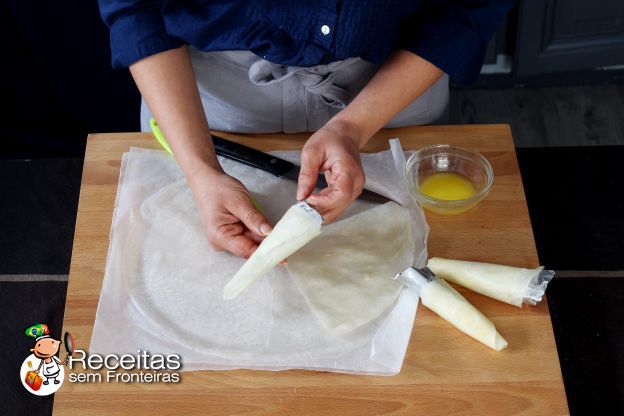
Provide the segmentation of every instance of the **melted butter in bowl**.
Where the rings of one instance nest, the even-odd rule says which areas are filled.
[[[429,197],[441,200],[457,200],[466,199],[472,197],[476,192],[475,188],[471,181],[463,175],[455,172],[435,172],[425,177],[420,183],[420,191]]]
[[[485,157],[472,150],[450,145],[434,145],[423,148],[412,155],[406,164],[405,175],[413,198],[425,208],[431,211],[443,214],[458,214],[464,212],[473,207],[487,195],[493,182],[493,172],[491,166]]]

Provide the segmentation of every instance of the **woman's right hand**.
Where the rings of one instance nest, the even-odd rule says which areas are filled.
[[[213,248],[219,251],[225,250],[240,257],[247,258],[256,250],[259,244],[271,231],[272,227],[261,212],[259,212],[252,202],[250,193],[241,182],[223,172],[213,172],[207,175],[193,176],[191,186],[199,212],[203,222],[208,239]]]
[[[240,257],[249,257],[272,228],[264,216],[253,206],[250,194],[243,184],[223,172],[217,158],[211,139],[211,135],[199,94],[187,46],[183,46],[147,57],[131,65],[130,70],[149,108],[153,113],[168,141],[178,162],[190,185],[210,243],[216,250],[226,250]]]

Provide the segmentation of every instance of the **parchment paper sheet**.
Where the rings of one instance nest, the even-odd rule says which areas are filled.
[[[419,297],[410,289],[404,289],[393,308],[372,322],[346,335],[338,336],[327,332],[309,308],[284,266],[278,266],[237,298],[228,302],[221,300],[222,288],[244,261],[229,254],[212,250],[207,241],[188,186],[174,159],[163,151],[133,148],[123,155],[120,179],[112,225],[106,269],[90,349],[90,353],[111,354],[135,353],[139,350],[165,354],[180,354],[184,370],[252,368],[270,370],[297,368],[367,374],[393,375],[399,372],[412,329]],[[392,198],[412,210],[416,243],[415,266],[425,266],[428,227],[421,209],[412,200],[396,168],[391,151],[362,156],[367,179],[367,187]],[[294,201],[296,184],[230,160],[220,159],[225,171],[241,180],[256,198],[269,220],[275,223]],[[350,216],[372,207],[368,202],[356,201],[345,216]],[[299,152],[275,152],[277,156],[299,163]]]

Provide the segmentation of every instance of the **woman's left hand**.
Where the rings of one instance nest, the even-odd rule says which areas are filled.
[[[331,121],[311,136],[306,143],[301,153],[301,169],[298,181],[297,200],[305,200],[312,206],[319,211],[327,223],[335,221],[349,206],[351,202],[359,196],[365,183],[365,176],[361,163],[359,150],[361,141],[356,129],[343,122]],[[319,172],[324,172],[328,187],[315,194],[313,194]]]

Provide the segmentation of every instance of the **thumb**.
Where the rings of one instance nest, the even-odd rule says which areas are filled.
[[[314,191],[317,181],[320,167],[322,163],[322,155],[320,151],[316,151],[313,149],[307,150],[305,148],[301,155],[301,167],[298,179],[298,183],[296,199],[299,201],[304,200]]]
[[[260,236],[266,236],[272,231],[272,227],[263,214],[259,212],[252,202],[250,197],[248,197],[239,199],[232,207],[229,207],[231,213],[237,217],[250,231]]]

